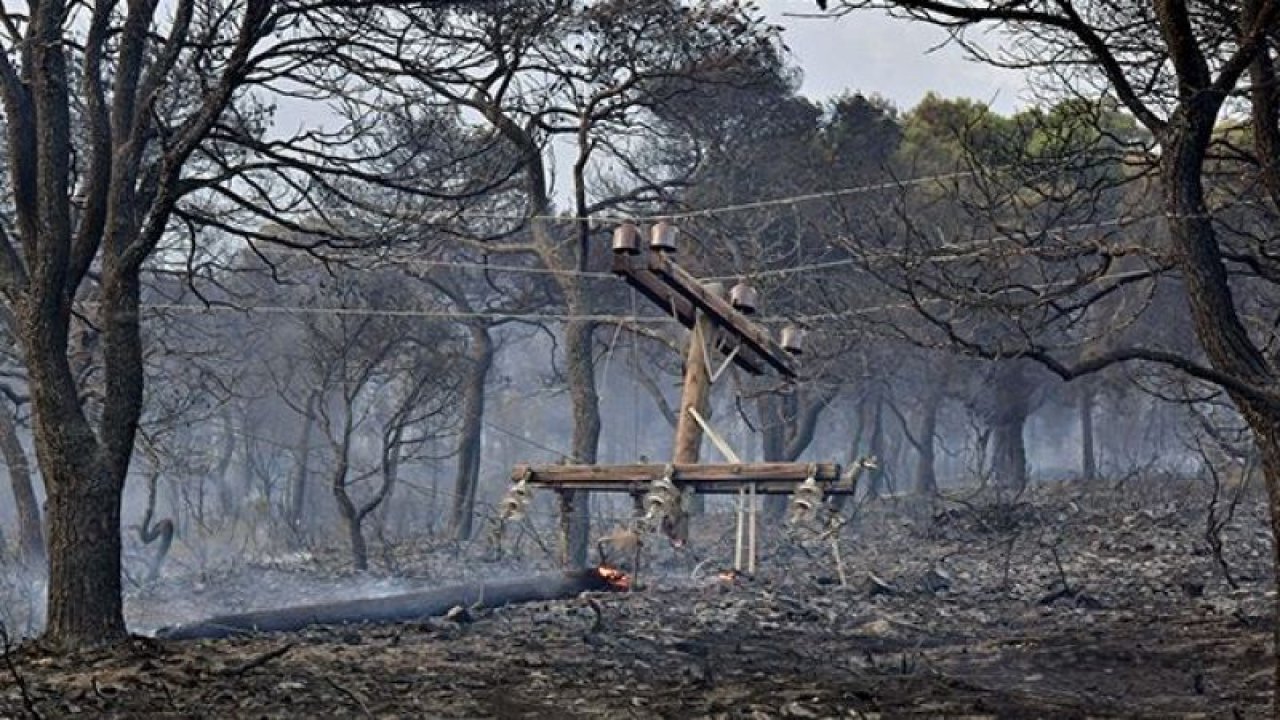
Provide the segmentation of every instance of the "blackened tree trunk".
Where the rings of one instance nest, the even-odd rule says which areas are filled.
[[[358,571],[368,570],[368,556],[367,545],[363,535],[361,519],[358,510],[347,489],[349,469],[349,437],[339,452],[330,476],[330,487],[348,535],[353,568]]]
[[[876,466],[868,469],[868,480],[867,495],[872,498],[882,495],[885,491],[888,460],[886,456],[886,440],[884,428],[884,399],[881,391],[877,389],[874,393],[871,402],[871,432],[869,442],[869,452],[876,461]]]
[[[920,417],[918,429],[910,439],[917,452],[917,466],[915,476],[915,488],[917,493],[931,497],[938,495],[938,486],[936,472],[935,446],[937,431],[937,423],[945,393],[945,386],[941,383],[936,383],[926,394]]]
[[[475,499],[479,481],[485,408],[485,393],[488,376],[493,364],[495,348],[487,326],[473,323],[470,328],[470,346],[468,350],[468,367],[463,391],[462,410],[462,425],[459,437],[457,466],[450,522],[453,538],[467,541],[472,536]]]
[[[348,534],[353,568],[358,571],[368,570],[368,558],[367,545],[363,536],[359,511],[348,489],[352,441],[354,436],[354,399],[358,391],[353,391],[347,386],[343,386],[344,404],[339,435],[336,439],[330,434],[330,443],[334,457],[329,479],[330,490]]]
[[[1212,137],[1216,108],[1207,102],[1200,107],[1192,106],[1162,140],[1161,171],[1165,205],[1178,264],[1183,273],[1192,319],[1200,344],[1216,370],[1242,383],[1228,385],[1227,390],[1252,429],[1260,453],[1267,488],[1273,537],[1280,538],[1280,403],[1250,391],[1250,387],[1277,387],[1276,377],[1263,356],[1248,334],[1236,309],[1220,247],[1204,199],[1202,176],[1206,152]],[[1280,542],[1273,542],[1273,567],[1280,573]],[[1274,670],[1274,687],[1280,690],[1280,661]],[[1273,638],[1280,644],[1280,622],[1273,623]],[[1273,714],[1280,718],[1280,698],[1278,694]]]
[[[1092,382],[1085,379],[1079,401],[1080,422],[1082,441],[1081,449],[1082,455],[1082,477],[1085,482],[1095,482],[1099,476],[1096,457],[1094,423],[1094,411],[1096,399],[1096,392]]]
[[[802,402],[798,391],[786,393],[764,393],[758,397],[757,406],[762,425],[762,450],[765,462],[791,462],[799,458],[813,441],[819,419],[836,392],[832,389],[807,398]],[[771,519],[778,519],[785,513],[788,501],[787,497],[782,495],[770,495],[765,497],[764,504],[765,516]]]
[[[142,404],[143,365],[138,320],[139,291],[137,273],[109,262],[104,265],[102,296],[103,357],[106,385],[100,433],[94,434],[80,401],[66,353],[71,303],[33,291],[18,313],[32,399],[35,445],[47,491],[49,581],[46,639],[56,646],[78,648],[125,637],[121,590],[121,500]]]
[[[289,504],[287,521],[295,539],[300,541],[305,535],[304,516],[312,446],[312,436],[316,406],[319,396],[315,391],[307,396],[304,415],[301,419],[300,437],[298,442],[296,463],[290,482]]]
[[[143,519],[138,529],[140,541],[145,545],[150,545],[158,540],[159,544],[149,566],[146,581],[150,583],[157,579],[164,562],[170,550],[174,536],[174,526],[172,520],[165,518],[158,522],[154,520],[158,489],[159,471],[154,468],[148,477],[148,486],[147,503]]]
[[[987,389],[990,401],[986,409],[986,419],[991,432],[991,469],[995,483],[1002,488],[1017,491],[1024,490],[1028,481],[1027,459],[1024,435],[1025,426],[1031,409],[1031,396],[1033,389],[1025,367],[1020,360],[1000,361],[994,371]]]
[[[758,413],[762,424],[762,453],[764,462],[786,461],[786,424],[783,398],[776,393],[763,393],[757,400]],[[764,500],[764,513],[767,520],[776,521],[786,513],[787,499],[781,496],[766,496]]]
[[[40,508],[34,488],[29,462],[18,433],[17,422],[12,410],[7,404],[0,403],[0,450],[7,467],[17,512],[19,553],[22,562],[29,567],[36,567],[43,564],[46,558],[44,535]]]
[[[571,451],[576,463],[591,464],[596,463],[601,425],[598,394],[596,390],[592,345],[595,327],[594,321],[572,320],[566,324],[565,332],[567,377],[574,421]],[[572,514],[569,523],[569,533],[566,563],[570,566],[584,566],[587,561],[590,527],[589,492],[579,491],[574,493]],[[575,314],[571,303],[571,314]]]

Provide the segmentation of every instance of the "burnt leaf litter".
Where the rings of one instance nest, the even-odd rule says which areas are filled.
[[[1222,532],[1223,559],[1236,587],[1232,589],[1206,538],[1206,493],[1177,482],[1039,486],[1014,499],[975,492],[931,503],[911,498],[862,502],[841,533],[842,568],[836,568],[829,541],[768,533],[757,576],[723,574],[721,561],[732,557],[732,516],[714,515],[697,520],[694,549],[677,551],[652,541],[639,592],[594,594],[496,609],[458,609],[448,617],[380,627],[314,628],[295,633],[215,641],[172,642],[139,636],[119,646],[69,655],[50,654],[32,642],[13,649],[0,677],[0,717],[235,718],[337,717],[526,718],[734,718],[1053,717],[1226,718],[1262,716],[1269,711],[1272,676],[1270,543],[1263,499],[1247,496]],[[298,565],[248,565],[198,580],[174,577],[129,598],[130,615],[164,623],[195,609],[182,601],[198,598],[224,612],[242,610],[248,589],[276,586],[283,605],[306,583],[330,600],[345,585],[316,576],[339,575],[340,555]],[[398,578],[373,579],[363,592],[384,592],[519,572],[534,559],[509,557],[498,563],[478,547],[460,564],[459,549],[425,544],[399,549]]]

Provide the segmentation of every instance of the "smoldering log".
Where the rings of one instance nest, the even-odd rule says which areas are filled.
[[[583,592],[616,590],[595,568],[570,572],[540,575],[512,580],[468,584],[384,597],[290,607],[220,616],[194,623],[159,629],[156,637],[176,640],[199,639],[217,639],[249,634],[296,631],[314,625],[345,625],[405,622],[443,615],[456,606],[490,608],[519,603],[571,598]]]

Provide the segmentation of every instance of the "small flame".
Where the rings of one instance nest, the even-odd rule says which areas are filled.
[[[631,579],[629,575],[620,569],[601,564],[597,569],[598,574],[611,586],[617,590],[629,590],[631,587]]]

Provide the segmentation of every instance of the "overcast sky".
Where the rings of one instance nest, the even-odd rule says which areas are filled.
[[[817,16],[816,0],[757,0],[770,21],[785,27],[784,39],[805,74],[801,92],[812,98],[825,98],[848,90],[885,96],[903,111],[912,107],[931,89],[946,97],[966,97],[990,103],[1003,114],[1025,105],[1026,85],[1021,74],[965,60],[960,50],[951,46],[934,49],[947,38],[939,28],[889,17],[878,10],[857,11],[839,19],[794,16],[802,14]]]

